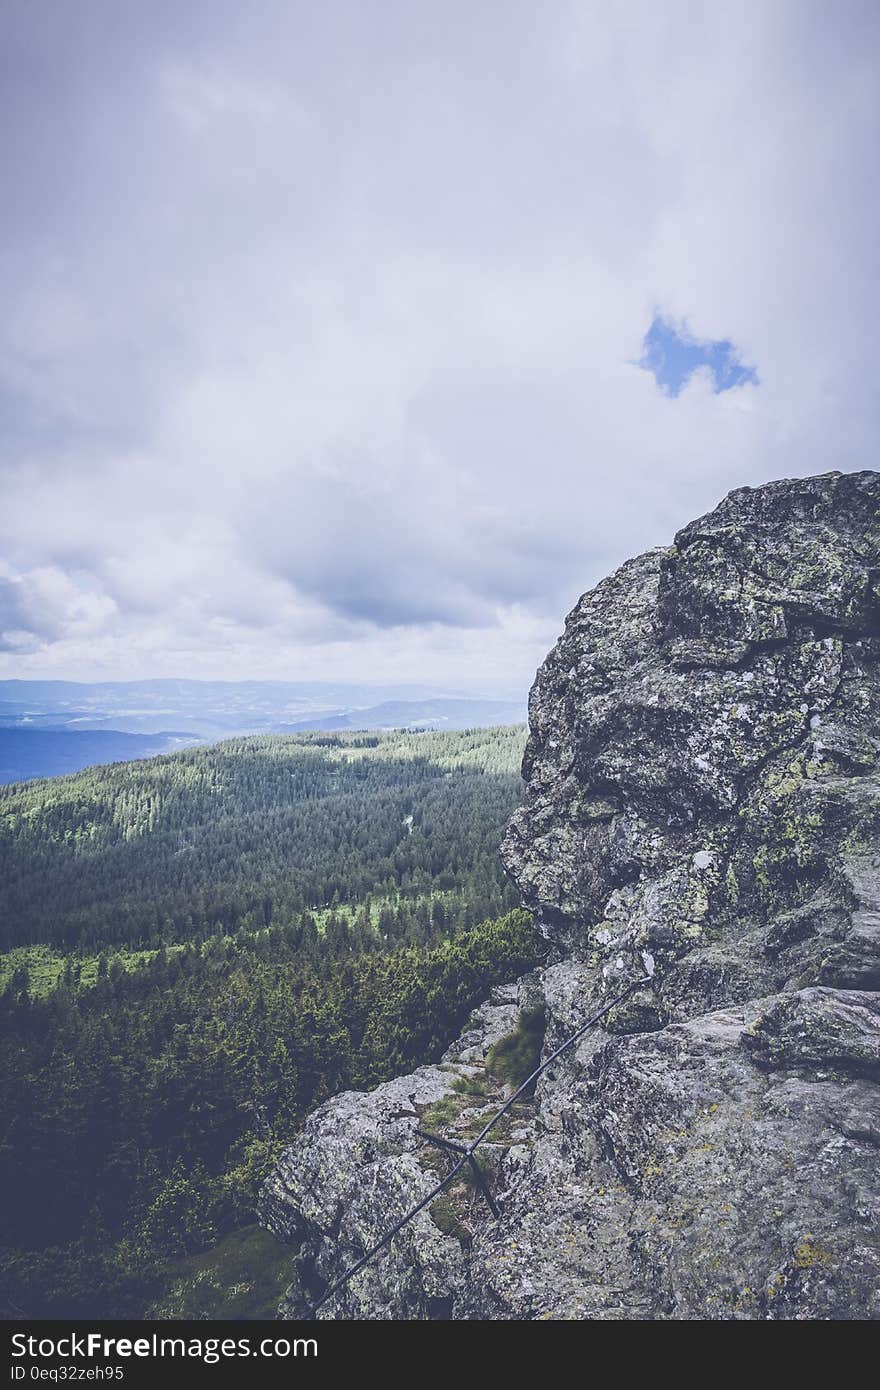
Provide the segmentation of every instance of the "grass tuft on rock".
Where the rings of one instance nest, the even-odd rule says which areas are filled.
[[[498,1040],[490,1049],[486,1057],[486,1067],[488,1071],[513,1089],[517,1089],[539,1065],[546,1027],[545,1014],[543,1008],[522,1011],[515,1030]]]

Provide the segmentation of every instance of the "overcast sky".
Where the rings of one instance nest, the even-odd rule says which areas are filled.
[[[498,0],[2,0],[0,279],[0,676],[124,679],[148,676],[409,679],[496,691],[525,689],[578,594],[632,553],[662,542],[734,487],[789,475],[877,466],[878,140],[880,9],[875,0],[598,3]],[[684,343],[730,343],[729,389],[707,365],[675,385],[652,371],[644,336],[659,321]]]

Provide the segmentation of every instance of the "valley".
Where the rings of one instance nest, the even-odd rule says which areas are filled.
[[[497,859],[502,829],[519,800],[522,727],[445,732],[258,736],[0,789],[0,1106],[11,1121],[0,1147],[0,1177],[7,1195],[0,1253],[0,1302],[9,1314],[33,1316],[264,1316],[286,1279],[292,1253],[254,1226],[255,1194],[272,1163],[314,1106],[342,1088],[370,1086],[438,1055],[489,988],[531,967],[543,949]]]

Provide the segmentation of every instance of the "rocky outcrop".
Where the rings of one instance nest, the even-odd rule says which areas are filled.
[[[415,1134],[423,1104],[467,1134],[464,1088],[486,1106],[500,1094],[487,1022],[507,1030],[543,1009],[548,1051],[651,963],[654,978],[542,1076],[533,1099],[495,1144],[492,1159],[503,1215],[497,1222],[465,1194],[453,1193],[442,1211],[425,1211],[399,1240],[321,1312],[325,1316],[507,1318],[862,1318],[880,1315],[880,1008],[880,474],[861,473],[782,482],[732,493],[715,511],[681,531],[672,546],[633,559],[579,601],[531,690],[525,799],[504,840],[504,862],[555,951],[555,962],[475,1020],[475,1034],[452,1047],[445,1062],[362,1096],[337,1097],[313,1116],[266,1186],[264,1217],[273,1229],[301,1242],[302,1285],[292,1290],[287,1311],[297,1311],[430,1185],[424,1163],[437,1155]]]
[[[473,1013],[467,1031],[449,1048],[437,1066],[427,1066],[366,1093],[347,1092],[326,1103],[310,1118],[299,1141],[286,1151],[261,1194],[262,1221],[278,1236],[299,1246],[300,1281],[289,1289],[282,1312],[291,1318],[305,1315],[321,1291],[436,1185],[449,1164],[439,1149],[418,1137],[420,1127],[466,1143],[504,1101],[504,1085],[491,1071],[492,1048],[515,1033],[519,1018],[532,1016],[538,978],[526,976],[520,983],[496,989],[489,1001]],[[376,1318],[449,1317],[454,1290],[466,1282],[467,1256],[475,1228],[482,1217],[479,1195],[465,1179],[421,1212],[336,1301],[335,1315]],[[531,1131],[534,1107],[524,1102],[480,1152],[495,1182],[517,1167],[517,1150]]]

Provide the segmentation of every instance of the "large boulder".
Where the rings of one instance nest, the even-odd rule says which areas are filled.
[[[635,558],[580,599],[531,690],[525,798],[503,842],[503,860],[553,949],[553,962],[526,986],[518,1011],[543,1009],[549,1051],[622,987],[652,971],[653,978],[543,1075],[528,1112],[494,1152],[502,1219],[460,1202],[439,1222],[419,1219],[397,1245],[321,1311],[328,1317],[866,1318],[880,1314],[880,1010],[880,474],[860,473],[780,482],[732,493],[714,512],[682,530],[672,546]],[[423,1142],[392,1110],[395,1096],[440,1083],[432,1069],[363,1097],[338,1097],[310,1120],[266,1189],[267,1220],[303,1243],[303,1288],[315,1294],[424,1191]],[[366,1157],[358,1135],[376,1123]],[[486,1069],[485,1045],[471,1063]]]

